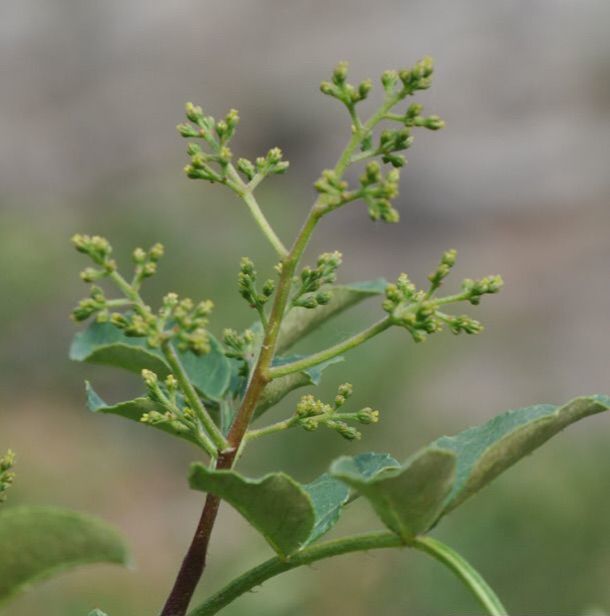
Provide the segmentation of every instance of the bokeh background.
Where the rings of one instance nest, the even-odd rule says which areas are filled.
[[[540,402],[561,402],[580,394],[608,392],[609,288],[610,5],[603,0],[457,1],[290,2],[233,0],[117,1],[11,0],[0,3],[0,451],[12,446],[19,455],[18,478],[9,503],[56,504],[98,514],[118,526],[130,540],[136,566],[130,571],[99,565],[46,582],[3,609],[13,616],[80,616],[97,606],[114,616],[157,614],[189,540],[203,499],[186,488],[186,468],[197,452],[154,431],[84,411],[83,380],[89,377],[106,398],[117,401],[139,389],[139,381],[106,368],[70,364],[66,353],[75,328],[67,314],[85,291],[77,276],[85,261],[68,244],[76,231],[108,235],[124,263],[134,246],[162,240],[168,250],[157,277],[147,286],[151,301],[167,290],[216,300],[213,329],[248,326],[253,316],[236,294],[235,280],[239,258],[247,254],[266,272],[274,259],[241,203],[225,190],[183,178],[184,143],[174,131],[185,101],[194,100],[217,116],[236,106],[243,117],[233,150],[250,158],[279,145],[293,165],[287,175],[269,180],[259,191],[266,212],[286,241],[297,229],[313,197],[312,183],[322,168],[331,166],[350,130],[345,111],[316,88],[339,59],[350,60],[354,79],[377,77],[384,68],[407,66],[427,53],[437,59],[436,84],[419,99],[448,123],[442,133],[419,132],[403,174],[399,225],[372,224],[358,203],[330,217],[314,238],[308,257],[337,248],[344,253],[343,281],[395,276],[403,270],[422,283],[443,250],[454,246],[460,254],[455,278],[502,273],[506,289],[474,311],[488,329],[474,339],[440,335],[417,347],[401,332],[379,338],[326,372],[321,394],[328,395],[345,379],[356,384],[355,401],[382,409],[382,422],[352,445],[331,434],[296,433],[253,447],[242,468],[252,476],[280,467],[308,481],[340,453],[387,449],[400,459],[431,439],[484,420],[505,409]],[[515,468],[441,524],[437,533],[483,572],[513,613],[572,615],[610,608],[610,421],[599,416],[572,429]],[[356,616],[474,614],[478,608],[451,575],[419,553],[397,551],[341,558],[282,576],[227,609],[226,616],[348,613]],[[264,542],[226,506],[211,545],[210,564],[200,595],[269,555]],[[327,328],[309,347],[340,339],[380,315],[374,300]],[[356,503],[336,533],[365,528],[374,521],[365,503]],[[294,396],[278,408],[277,417],[291,412]]]

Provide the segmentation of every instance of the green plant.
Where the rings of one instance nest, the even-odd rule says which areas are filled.
[[[276,234],[255,197],[255,189],[267,176],[284,173],[289,165],[277,147],[253,161],[233,156],[230,145],[240,118],[234,109],[218,121],[190,102],[186,107],[187,123],[178,125],[179,134],[189,139],[187,177],[225,185],[243,201],[279,259],[273,274],[261,283],[252,260],[242,257],[237,284],[239,293],[256,315],[256,322],[246,331],[225,330],[220,341],[208,329],[213,303],[167,294],[155,309],[142,298],[141,285],[155,273],[164,248],[159,244],[133,252],[133,273],[126,277],[119,269],[107,239],[76,234],[73,245],[93,262],[81,274],[92,290],[72,312],[76,321],[94,320],[75,337],[70,353],[73,360],[107,364],[142,374],[144,393],[134,400],[107,404],[87,382],[87,405],[91,411],[122,416],[187,440],[207,457],[207,463],[194,462],[189,473],[190,487],[208,494],[196,531],[161,616],[184,616],[205,567],[207,548],[222,499],[233,505],[264,537],[277,555],[240,576],[188,613],[192,616],[212,615],[260,583],[285,571],[339,554],[382,548],[412,548],[425,552],[452,570],[491,615],[507,614],[505,608],[480,575],[459,554],[427,535],[442,518],[501,473],[575,420],[609,409],[610,397],[600,396],[581,397],[559,406],[544,404],[510,411],[452,437],[442,437],[401,462],[385,452],[341,457],[330,464],[329,471],[303,485],[280,470],[258,479],[247,478],[234,469],[252,442],[288,429],[331,430],[348,441],[362,439],[362,432],[380,420],[379,411],[352,403],[352,385],[340,384],[333,400],[320,400],[310,393],[303,395],[293,411],[278,423],[252,426],[294,389],[318,384],[325,368],[341,359],[345,353],[392,328],[403,328],[416,344],[445,328],[454,334],[478,334],[483,325],[470,316],[449,312],[454,304],[478,305],[484,295],[497,294],[503,283],[499,276],[463,280],[456,293],[440,294],[456,260],[455,250],[445,252],[421,289],[402,273],[394,284],[379,280],[347,284],[336,284],[342,254],[334,251],[320,255],[313,265],[300,265],[317,223],[336,210],[356,201],[364,202],[371,220],[393,223],[400,217],[391,202],[398,194],[399,171],[417,128],[440,129],[444,124],[437,115],[423,116],[421,105],[404,101],[430,85],[434,66],[428,57],[409,69],[382,73],[382,100],[367,120],[361,117],[359,104],[371,94],[372,81],[353,85],[347,82],[347,65],[341,62],[320,89],[347,107],[352,135],[333,169],[326,169],[315,183],[317,196],[299,233],[288,248]],[[288,354],[292,346],[329,319],[367,298],[379,298],[384,317],[369,327],[336,344],[307,356]],[[320,542],[358,496],[368,501],[387,530]],[[357,166],[363,167],[357,182],[346,180],[346,171]]]

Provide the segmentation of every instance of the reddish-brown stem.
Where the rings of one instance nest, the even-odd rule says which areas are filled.
[[[220,500],[217,496],[208,493],[205,500],[205,504],[195,533],[190,546],[184,558],[171,592],[161,612],[161,616],[183,616],[187,610],[196,587],[205,567],[208,546],[212,528],[220,505]]]
[[[212,530],[219,510],[220,500],[217,496],[208,493],[206,497],[204,507],[193,538],[188,550],[184,558],[173,587],[160,616],[184,616],[187,610],[197,585],[205,568],[208,548]],[[231,468],[233,464],[237,450],[233,449],[219,456],[216,466],[218,470]]]
[[[229,431],[228,438],[230,449],[219,454],[215,469],[228,469],[233,466],[239,447],[251,421],[260,396],[270,379],[268,373],[274,354],[284,313],[286,308],[293,275],[315,226],[324,213],[320,203],[315,203],[288,256],[282,260],[282,269],[266,333],[252,377],[239,409]],[[208,493],[202,514],[193,539],[183,562],[172,590],[160,616],[184,616],[196,587],[205,569],[207,550],[221,500]]]

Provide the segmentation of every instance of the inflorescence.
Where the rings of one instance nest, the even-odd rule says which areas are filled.
[[[321,426],[335,431],[344,438],[348,440],[360,439],[362,435],[357,429],[347,423],[349,421],[367,425],[379,422],[379,411],[366,407],[356,412],[348,413],[340,411],[352,394],[353,388],[350,383],[345,383],[339,386],[337,394],[332,404],[324,403],[310,394],[302,396],[296,407],[295,420],[299,426],[308,431],[315,431]]]
[[[468,302],[473,305],[478,305],[483,295],[499,293],[503,283],[501,276],[489,276],[478,280],[464,279],[461,293],[438,298],[432,296],[439,289],[455,264],[456,250],[450,250],[444,253],[436,270],[429,275],[430,286],[427,291],[417,289],[406,274],[402,272],[396,283],[387,284],[385,294],[386,298],[382,307],[389,315],[393,323],[407,329],[415,342],[422,342],[431,334],[441,331],[446,325],[453,334],[463,333],[476,334],[483,330],[483,325],[478,321],[466,315],[455,316],[444,313],[440,308],[445,305],[463,302]]]
[[[162,305],[156,313],[140,298],[139,291],[142,281],[156,273],[158,263],[164,252],[162,244],[155,244],[148,252],[138,247],[133,251],[134,273],[130,283],[118,273],[116,261],[112,257],[112,247],[104,237],[77,234],[71,239],[77,250],[89,256],[97,268],[88,267],[80,274],[83,281],[92,283],[108,277],[122,293],[124,297],[109,299],[98,285],[92,285],[89,297],[80,301],[71,314],[76,321],[83,321],[95,315],[97,322],[110,322],[128,336],[145,338],[149,347],[156,348],[171,340],[181,352],[189,350],[198,355],[207,354],[210,350],[209,334],[207,330],[208,318],[213,308],[213,303],[207,300],[196,303],[188,297],[180,299],[176,293],[169,293],[163,298]],[[124,308],[125,312],[117,312],[115,308]]]

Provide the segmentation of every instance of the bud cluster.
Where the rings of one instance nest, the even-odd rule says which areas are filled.
[[[207,354],[210,350],[210,339],[206,328],[209,322],[209,318],[214,306],[212,301],[206,300],[196,303],[190,298],[180,299],[176,293],[169,293],[164,297],[162,307],[159,312],[162,326],[167,324],[170,328],[169,332],[177,342],[178,349],[182,351],[190,350],[197,355]]]
[[[254,357],[254,350],[255,336],[253,330],[247,329],[240,335],[235,329],[225,329],[223,332],[223,342],[225,349],[224,353],[228,357],[238,360],[240,363],[238,375],[242,377],[247,377],[249,372],[249,361]]]
[[[376,161],[371,161],[366,165],[365,170],[359,180],[360,186],[358,190],[349,190],[347,182],[337,177],[336,173],[331,170],[325,170],[314,186],[319,193],[324,196],[324,202],[328,211],[335,209],[349,202],[361,199],[367,204],[369,216],[374,221],[381,221],[393,223],[399,221],[399,213],[393,208],[390,200],[398,197],[399,175],[399,169],[392,169],[384,176],[381,171],[381,165]]]
[[[133,285],[138,287],[142,280],[153,276],[157,271],[157,264],[164,254],[164,247],[161,243],[156,243],[147,251],[141,248],[137,248],[132,252],[132,257],[135,267]]]
[[[360,178],[360,194],[367,205],[370,218],[375,221],[381,220],[385,222],[395,223],[399,220],[399,212],[393,208],[390,200],[398,196],[399,176],[399,169],[391,169],[385,176],[382,175],[380,165],[375,160],[367,164],[364,174]]]
[[[409,69],[384,71],[380,80],[386,95],[384,105],[366,122],[361,122],[355,111],[355,104],[367,96],[372,87],[370,81],[364,82],[357,88],[347,83],[347,63],[341,63],[336,67],[331,81],[321,83],[322,92],[339,99],[347,105],[352,119],[352,132],[358,140],[359,153],[352,154],[348,164],[378,157],[382,163],[390,165],[395,169],[382,178],[379,162],[374,161],[369,163],[360,181],[360,189],[350,190],[347,182],[342,179],[344,168],[339,167],[339,171],[325,170],[314,186],[321,195],[325,213],[357,199],[363,199],[367,204],[370,218],[376,221],[397,222],[399,218],[398,212],[391,206],[391,200],[398,195],[398,169],[407,164],[403,152],[413,144],[412,127],[424,127],[434,130],[442,128],[445,123],[437,116],[422,117],[422,106],[418,104],[410,105],[404,114],[393,113],[392,109],[408,96],[430,87],[434,64],[430,58],[425,58]],[[374,146],[374,128],[383,119],[403,124],[400,129],[385,129],[380,133],[378,143]]]
[[[102,289],[94,285],[90,288],[90,296],[79,301],[79,302],[72,312],[72,318],[76,321],[82,321],[86,320],[95,314],[97,322],[103,322],[108,321],[110,316],[107,307],[107,301]]]
[[[190,350],[198,355],[210,352],[210,339],[206,328],[213,305],[211,301],[194,302],[188,298],[181,299],[174,293],[167,294],[157,314],[140,299],[139,291],[142,281],[156,273],[158,262],[165,252],[162,244],[157,243],[147,251],[137,247],[133,252],[132,256],[135,267],[132,282],[128,283],[117,271],[116,263],[110,259],[112,248],[106,239],[96,236],[74,235],[73,242],[78,251],[87,254],[94,262],[102,267],[102,275],[110,277],[124,294],[123,298],[107,299],[102,288],[92,285],[89,297],[81,300],[71,314],[76,321],[84,321],[95,314],[98,322],[110,322],[124,332],[126,336],[146,338],[148,346],[158,349],[165,340],[175,340],[180,351]],[[87,268],[80,276],[88,283],[100,277],[93,268]],[[126,307],[128,312],[110,312],[115,307]]]
[[[379,412],[368,407],[362,409],[354,413],[345,413],[338,411],[346,402],[352,393],[352,384],[344,383],[340,387],[332,405],[324,403],[310,394],[302,396],[296,408],[297,424],[307,431],[313,431],[322,426],[335,431],[344,438],[348,440],[356,440],[361,438],[362,434],[355,428],[346,422],[351,421],[366,425],[379,422]]]
[[[409,69],[403,69],[399,71],[391,70],[384,71],[381,77],[381,83],[387,95],[399,96],[401,98],[414,94],[417,90],[425,90],[431,86],[431,79],[434,68],[432,57],[425,57]]]
[[[112,247],[108,241],[102,237],[77,234],[72,237],[72,242],[77,251],[87,255],[100,268],[87,268],[81,272],[81,279],[86,282],[91,282],[98,280],[107,276],[116,270],[116,262],[111,257],[112,251]]]
[[[408,128],[404,128],[397,130],[385,130],[380,133],[379,144],[377,151],[381,156],[383,163],[388,163],[397,168],[403,167],[406,163],[405,157],[401,154],[396,153],[408,149],[412,144],[414,140]]]
[[[462,288],[467,300],[473,305],[478,305],[482,296],[486,294],[494,294],[499,292],[503,285],[503,279],[498,275],[485,277],[479,280],[465,279],[462,284]]]
[[[261,291],[259,292],[256,285],[257,275],[253,262],[247,257],[242,257],[240,264],[240,271],[238,277],[238,286],[240,295],[246,300],[251,307],[256,309],[260,312],[265,304],[273,294],[275,287],[275,283],[272,279],[268,279],[263,285]]]
[[[223,332],[223,343],[225,347],[225,356],[236,359],[244,359],[247,354],[251,353],[255,338],[254,334],[251,329],[246,329],[241,335],[234,329],[227,328]]]
[[[339,178],[335,171],[328,169],[323,171],[320,178],[314,183],[314,187],[319,194],[324,196],[325,203],[329,209],[335,209],[348,202],[358,198],[358,194],[354,191],[350,192],[348,182]]]
[[[185,123],[177,125],[178,132],[185,138],[198,138],[204,140],[208,147],[208,151],[204,151],[198,143],[188,143],[187,152],[191,160],[190,164],[185,167],[185,174],[192,179],[202,179],[212,182],[226,182],[228,167],[232,159],[232,153],[228,145],[235,133],[239,120],[238,112],[234,109],[230,110],[223,120],[216,121],[212,116],[206,116],[202,108],[191,103],[187,103],[185,107],[186,118],[193,124]]]
[[[482,324],[466,315],[455,316],[446,314],[440,310],[441,306],[465,301],[475,305],[479,303],[482,295],[496,293],[502,288],[502,279],[498,276],[486,277],[478,281],[467,279],[462,283],[462,293],[434,299],[433,294],[441,285],[455,263],[456,250],[445,252],[436,270],[429,275],[430,287],[428,291],[418,290],[405,273],[401,274],[395,284],[387,284],[383,308],[391,317],[392,321],[408,330],[416,343],[424,341],[428,335],[442,330],[446,325],[452,333],[478,334],[483,330]]]
[[[444,127],[445,125],[444,121],[437,115],[433,115],[425,117],[421,115],[423,108],[422,104],[412,103],[408,108],[403,117],[397,119],[400,121],[407,127],[423,127],[432,130],[438,130]]]
[[[324,253],[318,257],[316,268],[304,267],[300,275],[300,286],[292,300],[292,305],[309,309],[313,309],[321,305],[327,304],[331,298],[331,294],[327,291],[321,290],[322,286],[334,283],[336,280],[336,272],[342,262],[342,256],[340,252],[336,251],[332,253]]]
[[[366,99],[373,87],[372,81],[369,79],[362,81],[359,85],[355,86],[347,82],[348,62],[341,62],[335,67],[330,81],[323,81],[320,86],[321,92],[327,95],[337,99],[343,103],[351,110],[358,103]]]
[[[264,157],[257,157],[254,163],[244,157],[237,160],[237,168],[246,178],[249,182],[253,180],[257,174],[262,177],[270,175],[278,175],[283,173],[289,168],[289,162],[283,160],[283,154],[281,148],[275,147],[270,150]]]
[[[0,458],[0,503],[4,502],[6,498],[6,492],[12,485],[14,481],[15,475],[12,469],[15,463],[15,454],[9,449],[6,454]]]
[[[202,139],[207,146],[206,151],[197,143],[190,142],[187,147],[187,152],[190,158],[190,164],[185,167],[185,174],[192,179],[202,179],[211,182],[225,183],[234,190],[240,190],[239,186],[235,185],[231,178],[231,173],[236,176],[235,170],[231,165],[234,156],[228,145],[234,135],[240,119],[237,110],[231,109],[223,120],[216,121],[212,116],[206,116],[201,107],[186,103],[186,117],[191,123],[182,123],[177,126],[177,130],[183,137]],[[257,176],[261,179],[268,175],[285,173],[289,166],[289,162],[282,160],[282,150],[276,147],[271,149],[266,155],[256,158],[254,163],[245,158],[238,158],[236,165],[237,169],[250,182]]]
[[[183,404],[182,398],[178,396],[178,384],[176,379],[172,374],[168,375],[164,381],[160,382],[157,374],[144,368],[141,374],[147,389],[147,397],[152,401],[158,404],[163,408],[164,412],[152,410],[142,414],[140,418],[140,423],[156,426],[166,424],[179,432],[190,432],[197,436],[201,429],[195,415],[191,409]]]

